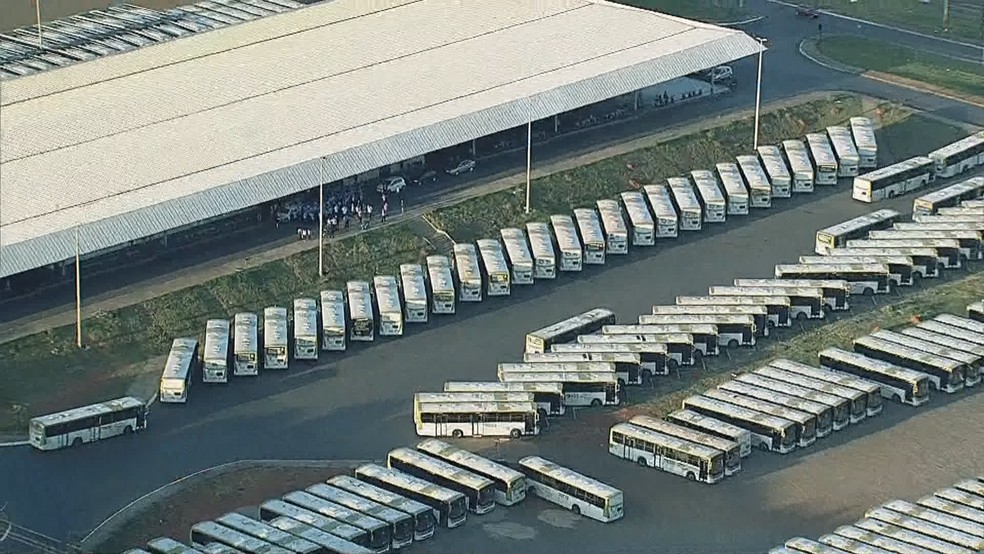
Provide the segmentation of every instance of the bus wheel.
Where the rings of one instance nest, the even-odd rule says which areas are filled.
[[[702,360],[703,356],[703,351],[699,349],[695,348],[692,354],[692,360],[695,364],[700,362]]]
[[[593,407],[598,407],[602,406],[602,401],[596,398],[592,400],[590,405]]]
[[[922,280],[923,276],[921,273],[917,272],[914,271],[911,276],[911,280],[913,285],[917,285]]]
[[[766,442],[763,442],[759,443],[759,448],[763,451],[767,452],[770,451],[770,447]]]
[[[72,447],[79,447],[83,444],[83,440],[81,438],[77,437],[71,442]]]
[[[895,402],[901,403],[902,401],[901,396],[897,393],[893,395],[892,398]]]
[[[666,366],[668,370],[673,371],[677,370],[678,366],[679,366],[678,362],[674,359],[672,358],[668,358],[666,362]]]
[[[688,480],[695,481],[696,481],[696,475],[692,472],[688,472],[686,476]]]
[[[643,457],[639,457],[637,461],[637,462],[640,466],[647,467],[648,467],[648,464],[645,458]]]
[[[874,291],[871,287],[866,287],[863,292],[864,297],[865,296],[872,296],[874,295]]]
[[[805,312],[801,311],[796,314],[795,319],[802,321],[803,320],[807,318],[807,314]]]
[[[452,437],[457,438],[462,438],[463,436],[463,431],[462,431],[458,429],[452,431]]]
[[[580,506],[574,505],[571,506],[571,511],[576,515],[580,516],[581,515],[581,511],[579,507]]]
[[[736,348],[739,346],[739,342],[735,339],[731,339],[728,343],[728,348]]]
[[[128,425],[124,428],[123,433],[126,436],[133,434],[133,430],[131,426]]]
[[[510,432],[510,437],[514,439],[516,439],[520,438],[522,434],[520,430],[518,429],[512,429]]]

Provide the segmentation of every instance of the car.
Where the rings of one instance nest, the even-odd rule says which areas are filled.
[[[811,19],[815,19],[819,18],[820,14],[819,10],[817,8],[804,6],[797,6],[796,11],[797,16],[807,17]]]
[[[454,176],[473,171],[476,165],[476,161],[469,159],[463,159],[455,165],[447,170],[447,174]]]
[[[377,192],[382,193],[400,193],[407,185],[407,184],[404,178],[399,176],[393,176],[383,179],[377,186]]]
[[[437,181],[438,175],[436,171],[431,170],[427,170],[422,174],[411,181],[413,185],[417,186],[431,184]]]

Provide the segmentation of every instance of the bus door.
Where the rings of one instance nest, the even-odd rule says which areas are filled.
[[[472,436],[483,436],[484,426],[484,414],[478,413],[473,413],[468,416],[471,418]]]
[[[437,436],[447,436],[451,435],[451,432],[448,428],[449,424],[448,418],[448,414],[444,413],[437,413],[434,417]]]
[[[748,327],[744,325],[740,326],[742,335],[742,345],[751,345],[755,344],[755,333]]]
[[[530,435],[535,434],[536,430],[536,414],[528,414],[524,416],[525,429],[525,433]]]
[[[605,393],[606,395],[606,404],[613,405],[618,403],[618,387],[617,383],[606,385]]]

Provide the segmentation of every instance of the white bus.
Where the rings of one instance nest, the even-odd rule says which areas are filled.
[[[976,260],[981,259],[982,232],[978,231],[942,230],[935,230],[927,229],[916,231],[903,231],[895,229],[880,231],[872,231],[868,236],[874,240],[910,240],[933,239],[954,240],[958,242],[961,256],[968,260]]]
[[[579,335],[595,333],[605,326],[614,324],[616,320],[614,312],[605,308],[595,308],[527,334],[525,340],[525,353],[540,353],[548,351],[553,344],[574,342]]]
[[[397,550],[411,544],[414,536],[414,519],[411,515],[333,485],[329,483],[317,483],[306,488],[306,492],[352,510],[375,518],[388,524],[390,528],[391,548]]]
[[[878,152],[877,141],[873,125],[870,119],[865,117],[852,117],[849,121],[851,134],[860,159],[860,168],[876,168],[878,165]]]
[[[722,185],[727,204],[727,215],[747,215],[749,212],[749,192],[737,164],[733,163],[718,163],[715,167],[718,176]]]
[[[940,498],[936,496],[927,496],[917,501],[917,505],[953,516],[958,517],[969,522],[975,523],[979,525],[984,525],[984,511],[976,510],[965,505]]]
[[[608,254],[612,254],[619,255],[628,254],[629,236],[629,231],[622,213],[620,204],[617,200],[607,199],[597,200],[596,203],[606,241],[606,249]]]
[[[979,335],[984,335],[984,323],[970,319],[944,313],[933,318],[934,321]]]
[[[913,202],[913,215],[929,215],[936,214],[939,209],[945,207],[959,207],[963,201],[968,200],[984,198],[984,177],[975,177],[916,198]]]
[[[887,362],[870,358],[862,354],[834,348],[828,348],[818,353],[819,363],[821,367],[834,371],[854,375],[877,383],[881,388],[881,396],[914,406],[920,406],[929,400],[929,377],[923,373],[896,366]]]
[[[423,541],[434,536],[438,514],[431,508],[417,501],[376,486],[347,475],[339,475],[329,479],[327,483],[332,486],[360,496],[380,504],[407,514],[413,518],[413,541]]]
[[[963,201],[959,207],[944,207],[939,209],[938,215],[945,216],[958,217],[979,216],[984,215],[984,206],[979,202],[981,201]]]
[[[478,239],[476,243],[480,256],[480,266],[486,282],[486,292],[488,296],[508,296],[511,292],[511,273],[501,243],[495,239]]]
[[[420,436],[445,437],[504,437],[519,438],[523,436],[538,435],[540,430],[538,406],[531,401],[517,402],[478,401],[474,402],[421,402],[416,395],[414,401],[414,419],[416,434]]]
[[[694,364],[702,356],[715,356],[719,354],[719,344],[718,329],[716,325],[704,324],[639,325],[607,325],[602,328],[602,335],[621,336],[628,340],[634,336],[656,336],[661,341],[668,340],[664,337],[676,337],[686,335],[690,337],[688,343],[693,345],[693,354]],[[679,362],[683,365],[693,365],[685,362]],[[645,339],[636,339],[640,341],[645,341]]]
[[[477,250],[474,244],[468,243],[458,243],[453,245],[453,252],[454,266],[457,279],[460,302],[480,302],[483,298],[483,284],[482,273],[479,263]]]
[[[384,553],[389,551],[391,542],[390,526],[385,522],[368,515],[360,513],[307,492],[298,490],[283,495],[281,499],[286,502],[362,530],[368,534],[368,542],[367,547],[377,553]]]
[[[757,287],[768,288],[773,290],[777,287],[800,287],[820,289],[822,291],[823,303],[827,309],[838,311],[845,311],[850,309],[849,299],[850,299],[852,285],[844,279],[807,279],[776,278],[772,279],[734,279],[734,286],[753,288]]]
[[[667,344],[654,342],[624,343],[611,342],[607,343],[585,343],[580,342],[571,344],[556,344],[551,347],[551,353],[605,354],[630,354],[634,356],[638,356],[640,368],[649,372],[651,376],[662,375],[668,375],[671,364],[669,358],[669,348]],[[600,359],[597,361],[616,361],[617,357],[609,360]],[[642,384],[642,376],[640,376],[638,384]],[[606,337],[606,335],[592,335],[598,337]]]
[[[147,547],[152,554],[201,554],[201,552],[186,545],[178,541],[168,537],[158,537],[147,542]]]
[[[711,223],[722,223],[726,221],[727,209],[727,201],[719,186],[717,179],[712,171],[704,170],[693,170],[690,175],[693,180],[698,194],[698,198],[704,215],[704,222]]]
[[[965,506],[980,511],[984,511],[984,499],[977,495],[973,494],[954,488],[947,488],[935,492],[934,496],[947,501]]]
[[[761,387],[737,379],[720,384],[718,388],[727,392],[761,401],[796,412],[801,412],[815,418],[815,439],[809,439],[801,434],[801,446],[807,446],[816,439],[828,436],[833,430],[834,417],[833,408],[828,405],[770,389]]]
[[[202,370],[204,383],[226,383],[228,379],[228,372],[230,364],[230,321],[223,319],[210,319],[206,323]]]
[[[738,442],[672,422],[643,415],[637,415],[630,419],[629,424],[646,429],[708,447],[724,453],[724,476],[730,476],[736,474],[741,470],[741,446]]]
[[[935,389],[953,393],[966,387],[974,386],[980,382],[979,372],[981,360],[976,356],[906,334],[880,329],[865,337],[861,337],[855,341],[854,350],[863,354],[927,374]]]
[[[847,240],[846,248],[859,250],[864,249],[931,249],[935,252],[940,267],[948,269],[960,268],[963,264],[960,241],[947,239],[894,239],[867,239]]]
[[[655,220],[657,238],[677,238],[679,230],[679,216],[670,192],[665,185],[645,185],[643,189]]]
[[[165,363],[160,382],[158,400],[164,403],[185,403],[195,370],[198,364],[198,341],[194,338],[178,338],[173,340],[171,349]]]
[[[278,499],[273,499],[260,504],[258,511],[261,520],[283,530],[288,526],[278,522],[285,520],[296,521],[366,549],[370,546],[370,537],[368,532],[352,525],[329,517],[321,513]]]
[[[350,334],[349,339],[354,342],[372,342],[375,337],[375,324],[371,288],[369,283],[364,281],[348,281],[346,285],[349,309],[349,319],[348,326]]]
[[[583,246],[583,263],[591,265],[604,265],[606,257],[606,241],[597,212],[593,209],[583,208],[574,209],[574,220],[577,226],[580,241]]]
[[[498,363],[498,376],[512,372],[549,372],[553,373],[564,372],[600,372],[615,371],[621,387],[628,385],[641,385],[643,381],[643,374],[640,355],[636,353],[622,352],[561,352],[554,351],[545,353],[525,353],[523,363]]]
[[[974,358],[973,365],[980,366],[984,361],[984,345],[970,341],[948,335],[935,332],[920,327],[900,328],[897,333],[928,343],[949,349],[948,355],[958,355],[963,359]],[[970,384],[969,380],[967,384],[972,386],[977,383]]]
[[[257,375],[259,366],[258,321],[257,315],[253,313],[237,313],[233,318],[234,358],[233,375],[237,376],[252,375]]]
[[[401,264],[399,268],[403,294],[404,318],[407,323],[424,323],[428,322],[429,304],[424,269],[418,264]]]
[[[629,217],[629,222],[632,228],[632,246],[651,246],[655,245],[656,230],[652,214],[642,193],[635,191],[622,192],[620,196]]]
[[[229,528],[212,521],[203,521],[193,525],[190,530],[189,539],[194,547],[203,547],[211,543],[219,543],[232,548],[244,554],[292,554],[289,550],[272,544],[257,538]]]
[[[574,272],[581,271],[583,267],[583,251],[574,220],[568,215],[551,215],[550,220],[560,257],[559,266],[559,271]]]
[[[510,392],[529,393],[533,394],[533,400],[537,405],[541,416],[541,420],[548,416],[556,416],[563,415],[565,411],[563,387],[561,383],[535,382],[524,383],[512,382],[473,382],[449,381],[444,384],[444,391],[452,393],[503,393]]]
[[[950,178],[980,165],[984,164],[984,132],[978,132],[974,134],[929,153],[928,157],[934,161],[934,169],[935,175],[941,178]]]
[[[410,448],[400,447],[390,451],[387,456],[387,464],[390,469],[394,469],[460,493],[466,497],[469,510],[479,515],[491,512],[496,507],[495,498],[495,485],[491,480],[455,466],[445,461]]]
[[[857,264],[841,262],[838,258],[833,258],[825,263],[819,264],[780,264],[775,266],[775,278],[782,280],[819,280],[846,281],[849,285],[850,294],[869,296],[876,294],[885,294],[893,291],[890,267],[885,263],[865,263]]]
[[[783,152],[788,163],[792,174],[792,190],[796,193],[812,193],[814,190],[815,176],[813,164],[808,149],[801,140],[786,140],[782,142]]]
[[[820,536],[819,541],[825,544],[853,554],[927,554],[926,550],[911,544],[849,525],[839,527],[831,534]],[[839,550],[833,554],[840,554]]]
[[[512,506],[525,499],[527,486],[525,476],[520,472],[486,458],[436,439],[427,439],[417,444],[417,449],[422,452],[461,469],[483,477],[493,482],[495,499],[498,504],[505,506]]]
[[[900,500],[893,500],[881,505],[879,508],[888,510],[917,519],[929,522],[954,530],[963,532],[984,541],[984,524],[976,523],[954,514],[928,508]],[[984,551],[984,543],[976,548]]]
[[[817,418],[811,414],[795,409],[791,409],[775,403],[761,400],[744,394],[734,393],[722,388],[705,390],[702,396],[723,402],[794,423],[795,425],[794,432],[798,446],[807,447],[813,444],[817,438]]]
[[[532,222],[525,224],[530,244],[530,248],[534,263],[534,279],[556,279],[558,269],[557,253],[555,249],[552,231],[550,224],[542,222]]]
[[[880,521],[887,524],[894,525],[937,540],[950,545],[955,545],[960,547],[969,554],[981,552],[984,548],[984,540],[965,532],[950,528],[940,524],[879,507],[869,510],[865,514],[866,518]]]
[[[769,309],[759,304],[744,303],[742,304],[720,305],[653,305],[652,310],[652,315],[703,315],[707,314],[716,315],[750,315],[754,318],[756,329],[754,333],[758,336],[769,336]]]
[[[792,178],[784,160],[781,149],[777,146],[772,145],[758,146],[757,152],[761,163],[769,179],[771,186],[771,193],[774,198],[790,198],[792,191]]]
[[[800,263],[810,263],[814,260],[844,260],[850,263],[871,263],[864,260],[872,260],[876,263],[888,263],[892,274],[892,279],[903,285],[908,284],[914,284],[918,279],[938,277],[940,263],[936,250],[925,248],[837,248],[829,251],[828,255],[824,257],[805,256],[800,258]]]
[[[515,373],[504,373],[500,381],[508,383],[560,383],[564,391],[564,405],[568,407],[598,407],[604,405],[619,405],[621,400],[621,389],[617,376],[615,371],[595,373],[582,372],[564,373],[537,372]]]
[[[838,177],[854,177],[858,175],[861,162],[860,156],[854,143],[851,130],[845,126],[833,126],[827,127],[826,131],[838,161]]]
[[[766,451],[774,451],[784,454],[794,450],[799,439],[797,424],[791,421],[753,410],[711,397],[702,395],[695,395],[682,400],[682,408],[744,429],[750,433],[752,444]]]
[[[789,299],[789,313],[791,318],[800,319],[823,319],[825,315],[824,310],[824,296],[823,289],[816,287],[804,287],[782,286],[778,285],[770,287],[749,286],[715,286],[709,287],[709,296],[714,298],[723,297],[760,297],[764,298],[785,297]]]
[[[859,396],[852,397],[852,408],[851,423],[857,423],[868,417],[872,417],[881,413],[883,407],[881,386],[876,382],[856,375],[804,364],[790,360],[781,358],[769,362],[768,367],[832,384],[860,392]],[[765,372],[766,376],[775,376],[773,374]]]
[[[667,414],[667,421],[683,428],[733,443],[738,445],[738,452],[740,457],[748,457],[751,452],[751,434],[747,430],[711,417],[705,416],[693,411],[681,409]],[[726,472],[728,467],[726,457]],[[740,471],[740,461],[738,467]]]
[[[749,188],[750,193],[750,206],[754,208],[768,208],[772,206],[772,192],[771,185],[766,174],[761,165],[757,156],[753,155],[741,155],[736,157],[739,168]]]
[[[117,399],[43,416],[32,418],[29,423],[29,440],[31,445],[40,450],[52,450],[69,446],[77,447],[86,442],[91,442],[119,435],[128,435],[146,428],[147,407],[141,399],[130,397]]]
[[[869,231],[889,229],[896,223],[903,220],[903,215],[895,210],[887,209],[882,209],[850,219],[832,226],[827,227],[817,231],[815,243],[815,252],[820,255],[827,255],[830,250],[847,246],[847,241],[854,239],[862,239],[868,236]]]
[[[506,256],[511,272],[511,280],[514,285],[529,285],[534,283],[534,259],[530,251],[525,232],[519,228],[503,228],[500,232]]]
[[[888,554],[876,550],[870,551],[864,550],[857,552],[850,550],[843,550],[827,546],[823,543],[800,537],[795,537],[787,540],[781,548],[786,552],[793,554],[842,554],[846,552],[850,554]],[[847,540],[840,537],[833,539],[841,544]]]
[[[345,351],[347,336],[346,329],[345,294],[339,290],[326,290],[320,292],[322,326],[321,349],[327,351]]]
[[[787,397],[807,401],[824,406],[830,411],[830,425],[821,430],[821,416],[818,415],[818,437],[826,436],[831,431],[838,431],[848,426],[851,408],[849,399],[781,380],[774,379],[758,373],[744,373],[735,377],[735,381],[759,389],[781,394]]]
[[[714,325],[717,329],[719,344],[723,344],[735,349],[739,346],[754,346],[758,332],[754,317],[750,315],[734,314],[690,314],[668,315],[647,315],[639,316],[639,325],[675,325],[698,324]]]
[[[970,550],[942,541],[907,528],[887,523],[878,519],[866,518],[856,522],[853,526],[866,531],[900,541],[921,548],[925,552],[937,554],[974,554]]]
[[[750,306],[763,307],[766,311],[767,321],[762,324],[771,327],[790,327],[792,322],[791,311],[792,303],[789,296],[679,296],[675,299],[677,306]]]
[[[317,360],[319,354],[318,339],[319,331],[317,327],[318,313],[317,302],[312,298],[298,298],[293,301],[294,318],[293,322],[294,338],[294,356],[296,360]]]
[[[442,255],[430,255],[426,259],[430,290],[430,298],[432,303],[431,310],[433,314],[454,314],[456,310],[456,293],[452,273],[451,264],[447,257]]]
[[[264,311],[263,342],[264,356],[263,369],[288,369],[289,358],[288,317],[287,309],[283,307],[266,307]]]
[[[682,476],[690,480],[713,484],[722,480],[725,476],[724,452],[707,446],[682,439],[628,423],[619,423],[610,428],[609,441],[609,453],[617,457],[635,462],[644,467],[651,467]]]
[[[984,346],[984,336],[969,330],[957,327],[934,320],[929,320],[917,324],[916,328],[932,332],[937,334],[959,339],[966,342]]]
[[[576,514],[583,515],[604,523],[620,519],[624,514],[624,496],[622,491],[591,478],[537,456],[529,456],[519,460],[519,468],[526,476],[528,483],[528,491],[541,498],[570,510]]]
[[[378,314],[378,331],[380,336],[402,336],[404,330],[403,311],[398,282],[396,278],[390,275],[378,275],[373,278],[374,295]]]
[[[269,525],[265,523],[236,512],[230,512],[219,517],[214,520],[218,524],[282,548],[288,552],[296,554],[320,554],[324,551],[320,546],[307,540]]]
[[[809,152],[815,168],[815,185],[836,185],[838,177],[839,169],[833,150],[825,133],[811,133],[806,135],[806,139]]]
[[[318,545],[323,548],[322,552],[333,554],[372,554],[373,551],[365,547],[330,533],[319,528],[288,517],[281,516],[266,522],[270,526],[280,530],[305,539]],[[214,554],[236,554],[235,551],[230,550],[226,552]],[[338,525],[346,525],[339,522]]]
[[[692,366],[695,362],[695,349],[693,336],[686,333],[676,334],[598,334],[582,335],[577,338],[578,343],[569,345],[554,345],[551,350],[559,349],[560,347],[569,348],[577,346],[594,347],[609,347],[630,346],[637,347],[643,358],[644,368],[648,366],[648,357],[661,355],[659,353],[665,351],[665,368],[661,373],[659,360],[654,361],[655,370],[658,374],[666,374],[680,366]]]
[[[453,392],[446,391],[442,392],[421,392],[413,394],[416,403],[421,404],[483,402],[534,402],[534,396],[532,392],[524,391],[499,391]]]
[[[926,157],[918,156],[854,177],[852,197],[856,200],[869,203],[906,194],[929,185],[935,178],[933,174],[934,162]]]
[[[673,200],[679,214],[679,229],[686,231],[699,231],[702,227],[703,216],[700,203],[694,190],[693,186],[688,177],[672,177],[667,179],[667,184]]]
[[[738,380],[789,394],[796,394],[788,391],[799,390],[807,392],[801,396],[834,406],[834,430],[839,430],[851,423],[857,423],[866,418],[867,393],[863,391],[812,376],[785,370],[773,365],[768,365],[756,369],[753,373],[741,374],[737,377]],[[872,385],[873,392],[880,399],[880,393],[877,387]],[[776,360],[780,366],[787,360]]]

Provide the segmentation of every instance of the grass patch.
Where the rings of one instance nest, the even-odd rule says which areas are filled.
[[[817,46],[822,54],[840,63],[859,68],[886,73],[907,79],[915,80],[958,95],[984,96],[984,66],[916,50],[905,46],[861,37],[847,36],[833,36],[824,38]]]
[[[967,130],[918,113],[912,115],[900,123],[881,129],[878,138],[879,154],[882,159],[901,160],[921,155],[966,137],[969,133]]]
[[[618,0],[619,3],[690,19],[708,22],[719,22],[723,23],[740,21],[750,17],[750,12],[743,7],[744,0]]]
[[[925,3],[920,0],[865,0],[861,2],[854,0],[819,0],[813,5],[857,18],[909,29],[927,34],[979,43],[984,42],[980,24],[984,7],[978,0],[949,0],[950,6],[949,31],[944,31],[943,8],[943,0],[931,0]]]

